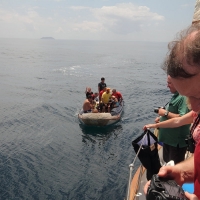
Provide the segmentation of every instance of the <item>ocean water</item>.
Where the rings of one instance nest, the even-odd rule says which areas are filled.
[[[129,173],[129,166],[133,161],[135,154],[131,144],[132,140],[142,133],[142,128],[145,124],[153,122],[156,115],[153,111],[155,107],[165,105],[171,96],[166,83],[166,75],[160,66],[167,52],[167,43],[161,43],[86,41],[49,40],[7,39],[0,39],[0,136],[0,199],[6,200],[37,199],[46,200],[123,200],[126,195]],[[110,88],[115,88],[122,93],[125,102],[125,106],[122,118],[118,123],[104,128],[92,127],[85,127],[77,120],[77,115],[85,98],[85,88],[90,86],[95,93],[101,77],[105,77],[105,81]],[[139,165],[138,159],[135,168]]]

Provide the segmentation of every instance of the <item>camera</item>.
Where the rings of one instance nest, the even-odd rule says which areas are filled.
[[[160,177],[157,175],[155,173],[152,177],[150,185],[147,191],[146,200],[151,200],[155,199],[156,200],[188,200],[185,195],[184,192],[184,191],[174,180],[170,180],[165,178]]]
[[[189,135],[185,140],[185,141],[188,146],[189,147],[187,147],[189,152],[192,153],[194,153],[195,147],[195,142],[192,136],[193,135]]]
[[[158,113],[160,108],[165,109],[165,107],[157,107],[159,108],[155,108],[154,111],[156,113]]]

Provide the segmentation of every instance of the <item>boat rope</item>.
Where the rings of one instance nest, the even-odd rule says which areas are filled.
[[[147,134],[147,131],[146,133],[143,137],[141,144],[133,161],[129,166],[130,170],[129,176],[128,187],[127,192],[127,196],[126,200],[129,200],[130,192],[130,187],[132,178],[132,174],[134,167],[134,163],[135,165],[136,160],[141,149],[143,144],[143,142],[146,138]]]

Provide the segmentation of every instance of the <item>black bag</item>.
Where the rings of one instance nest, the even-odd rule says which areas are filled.
[[[144,133],[137,138],[133,141],[132,140],[132,144],[136,153],[136,155],[138,151],[141,145],[143,145],[142,146],[138,155],[138,157],[142,164],[146,169],[147,171],[146,176],[147,180],[150,180],[152,177],[152,175],[157,174],[161,166],[159,157],[158,153],[158,149],[157,138],[150,130],[145,130]]]

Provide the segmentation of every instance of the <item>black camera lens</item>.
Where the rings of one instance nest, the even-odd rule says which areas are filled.
[[[155,108],[154,111],[156,113],[158,113],[159,109],[160,108]]]

